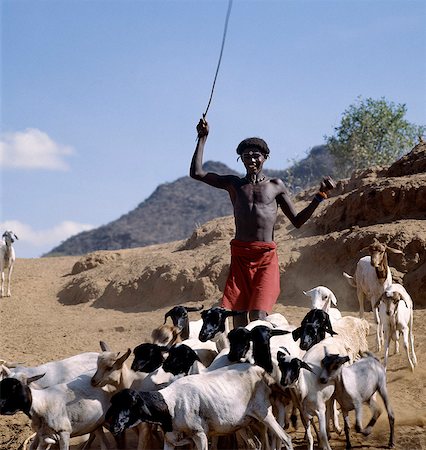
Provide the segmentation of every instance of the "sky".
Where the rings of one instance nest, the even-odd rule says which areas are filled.
[[[129,212],[151,195],[158,185],[187,175],[196,140],[195,126],[207,106],[218,61],[229,0],[1,0],[1,54],[0,231],[11,230],[20,238],[14,245],[17,257],[30,258],[39,257],[72,235],[106,224]],[[426,123],[426,2],[421,0],[233,0],[223,57],[207,119],[211,128],[205,151],[205,160],[221,161],[234,170],[243,171],[234,149],[245,137],[258,136],[266,140],[271,151],[266,168],[281,169],[306,156],[313,146],[324,143],[324,136],[333,134],[344,111],[360,97],[382,98],[407,107],[406,119],[418,125]]]

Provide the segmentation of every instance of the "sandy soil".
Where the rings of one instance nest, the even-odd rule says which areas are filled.
[[[98,308],[93,306],[93,302],[65,305],[58,301],[58,294],[70,280],[73,267],[78,258],[69,257],[47,259],[17,260],[11,298],[4,298],[0,300],[1,323],[0,335],[1,339],[0,353],[2,358],[32,365],[72,355],[84,351],[98,351],[99,339],[105,340],[112,348],[123,351],[149,339],[150,332],[158,324],[162,323],[164,312],[169,309],[169,305],[156,309],[153,304],[150,311],[130,312],[112,308]],[[426,449],[426,400],[425,391],[426,369],[424,357],[426,349],[426,310],[415,310],[415,346],[419,362],[414,374],[408,371],[404,354],[391,356],[388,374],[388,383],[390,395],[396,418],[396,435],[397,449]],[[13,416],[0,416],[0,450],[17,450],[31,432],[28,418],[22,413]],[[385,447],[388,439],[387,417],[383,413],[371,436],[360,439],[353,433],[353,444],[355,448],[379,449]],[[291,323],[298,324],[308,310],[304,307],[276,304],[276,311],[284,313]],[[291,432],[296,450],[306,448],[301,429]],[[332,433],[331,448],[344,449],[344,437]],[[373,349],[374,339],[372,331],[368,339]],[[354,311],[344,311],[344,315],[354,314]],[[169,252],[164,246],[158,251]],[[372,313],[367,316],[372,325]],[[195,319],[198,313],[193,313]]]

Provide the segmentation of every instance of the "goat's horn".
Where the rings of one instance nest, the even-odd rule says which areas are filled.
[[[204,309],[204,305],[200,305],[202,306],[188,307],[186,307],[186,310],[189,312],[195,312],[200,311]]]
[[[387,250],[388,250],[393,253],[399,254],[403,254],[403,251],[402,251],[398,249],[393,248],[385,244]]]

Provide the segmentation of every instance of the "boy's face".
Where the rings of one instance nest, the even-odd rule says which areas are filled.
[[[242,161],[246,169],[248,174],[256,174],[260,172],[266,159],[264,154],[256,148],[246,148],[241,155]]]

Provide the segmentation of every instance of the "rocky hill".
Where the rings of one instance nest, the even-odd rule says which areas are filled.
[[[216,189],[194,180],[187,176],[180,178],[173,182],[160,185],[149,198],[140,204],[133,210],[114,221],[95,229],[77,234],[68,239],[50,251],[46,256],[80,255],[98,250],[114,250],[141,247],[149,245],[173,241],[189,237],[196,227],[214,218],[226,216],[232,214],[232,207],[227,192]],[[269,176],[282,178],[293,191],[299,190],[318,182],[323,176],[332,173],[332,160],[325,146],[317,146],[312,149],[307,157],[296,163],[286,170],[265,170]],[[238,174],[221,163],[209,161],[205,165],[205,170],[223,174]]]

